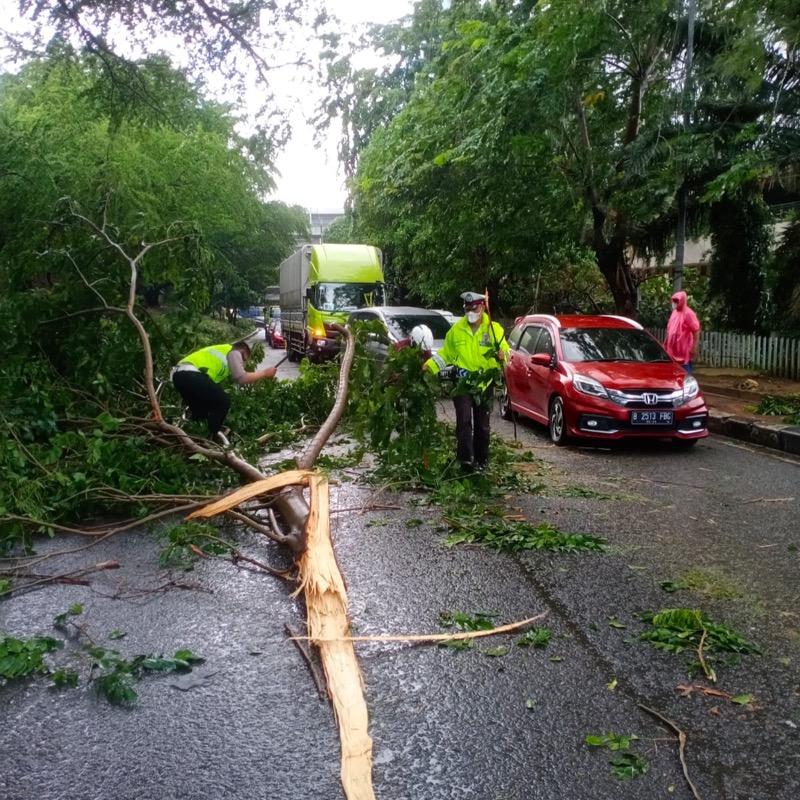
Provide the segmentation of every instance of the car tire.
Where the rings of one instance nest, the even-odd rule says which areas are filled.
[[[556,396],[551,400],[548,417],[548,430],[552,443],[557,446],[565,446],[568,442],[565,411],[563,401],[560,396]]]
[[[515,413],[511,406],[507,385],[504,383],[500,394],[499,401],[500,414],[502,419],[511,421],[515,419]]]

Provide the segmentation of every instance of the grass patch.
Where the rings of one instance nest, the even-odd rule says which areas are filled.
[[[558,497],[569,498],[580,498],[604,500],[620,500],[631,499],[630,496],[617,493],[610,493],[597,490],[581,485],[572,485],[558,488],[554,490],[553,495]]]
[[[713,569],[690,569],[678,578],[674,580],[661,582],[661,588],[670,593],[685,590],[692,590],[710,598],[722,600],[740,600],[744,598],[744,593],[736,582],[721,572]]]

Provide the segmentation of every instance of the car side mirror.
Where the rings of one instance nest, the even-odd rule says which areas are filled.
[[[306,299],[309,301],[313,301],[313,288],[309,287],[306,291]]]
[[[551,355],[543,352],[541,353],[537,353],[531,356],[530,360],[533,365],[552,367],[553,359]]]

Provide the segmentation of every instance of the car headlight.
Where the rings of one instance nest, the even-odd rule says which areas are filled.
[[[683,390],[684,394],[683,399],[684,403],[696,397],[699,392],[699,386],[696,380],[693,376],[690,375],[685,378]]]
[[[591,377],[579,375],[575,375],[573,379],[573,384],[576,390],[593,397],[608,399],[608,394],[604,386],[599,382]]]

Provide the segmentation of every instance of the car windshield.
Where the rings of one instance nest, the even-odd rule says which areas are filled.
[[[380,284],[366,283],[321,283],[317,287],[315,304],[320,311],[337,312],[349,311],[374,305],[381,305],[383,301],[383,288]]]
[[[411,332],[417,325],[425,325],[431,330],[434,339],[439,340],[444,339],[451,325],[444,317],[437,313],[433,313],[429,315],[417,314],[386,314],[387,323],[393,334],[399,339],[405,339],[410,338]]]
[[[659,343],[643,330],[628,328],[569,328],[560,330],[560,335],[564,360],[568,362],[591,362],[608,361],[631,362],[669,362],[671,359]]]

